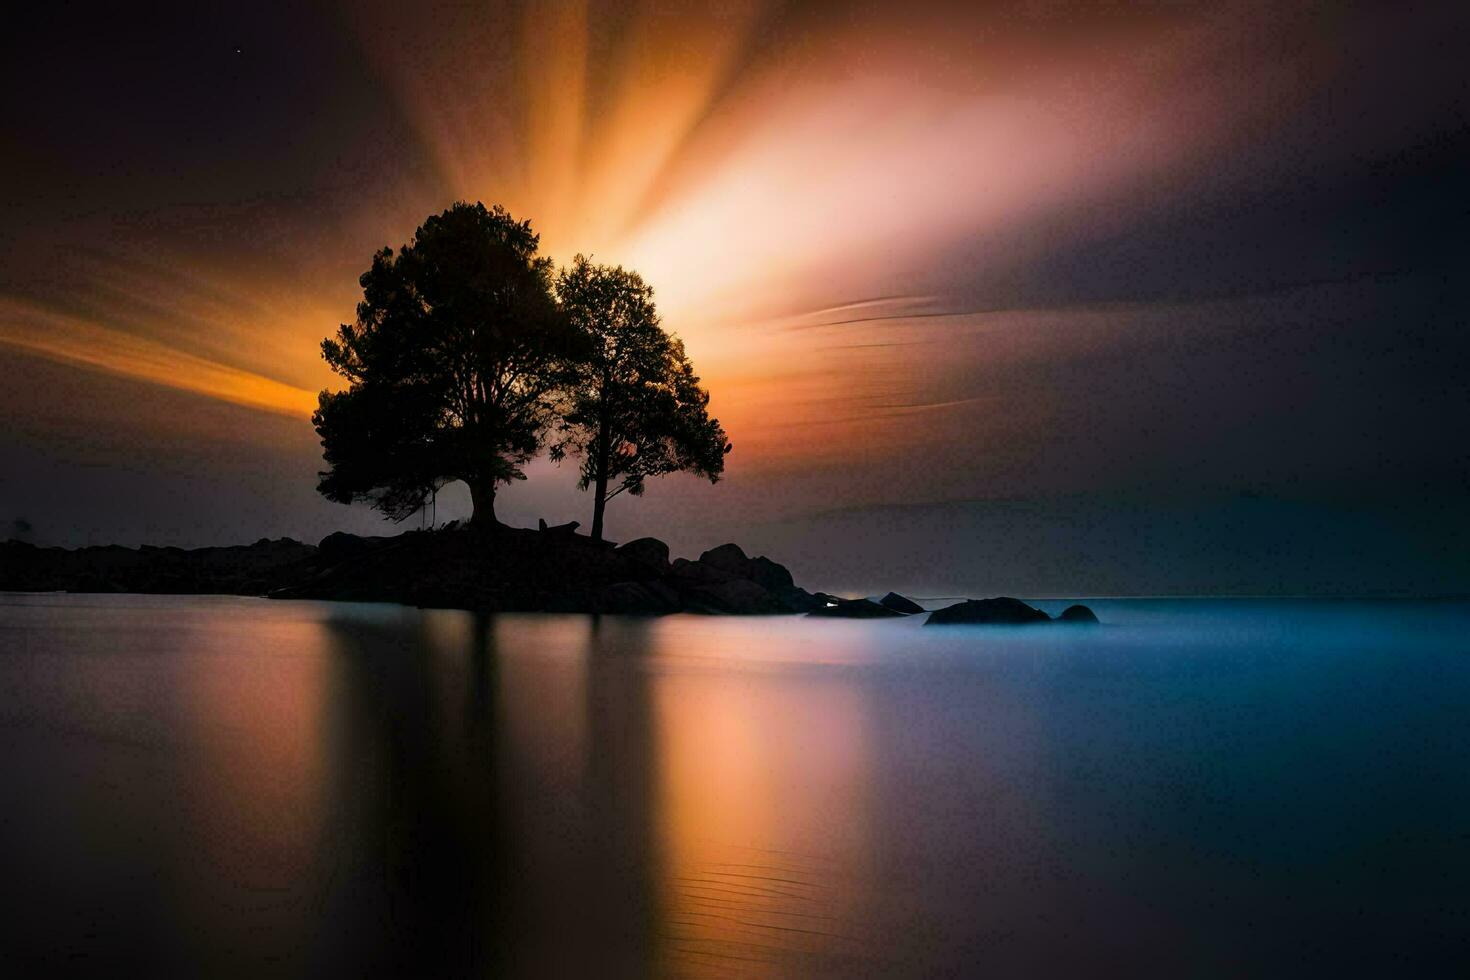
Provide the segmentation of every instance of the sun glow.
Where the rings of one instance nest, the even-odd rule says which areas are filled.
[[[737,447],[731,471],[872,450],[914,405],[930,417],[983,410],[971,392],[931,395],[945,365],[910,355],[934,339],[932,316],[958,313],[974,301],[955,292],[969,273],[943,266],[960,243],[977,277],[1012,257],[1020,227],[1144,187],[1215,148],[1245,111],[1214,87],[1191,84],[1219,24],[1149,19],[1038,55],[979,13],[924,19],[870,11],[803,33],[799,16],[759,3],[602,6],[568,2],[528,5],[516,13],[465,5],[431,19],[394,6],[354,6],[345,14],[415,143],[391,148],[366,196],[344,193],[327,213],[283,216],[262,205],[270,235],[252,234],[207,260],[183,252],[144,263],[107,256],[74,262],[66,294],[11,298],[0,313],[0,341],[50,358],[288,415],[310,413],[317,388],[335,383],[318,359],[319,340],[352,315],[357,276],[376,247],[404,243],[424,217],[459,199],[501,203],[541,231],[544,250],[562,263],[578,252],[636,269],[655,287],[665,323],[683,338]],[[345,157],[337,182],[355,188],[357,162]]]

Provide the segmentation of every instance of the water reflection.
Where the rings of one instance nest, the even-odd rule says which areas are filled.
[[[179,933],[190,938],[191,956],[219,948],[249,948],[261,932],[277,935],[286,946],[304,946],[312,940],[310,912],[316,900],[315,884],[298,873],[313,864],[323,831],[329,765],[321,727],[329,702],[323,636],[313,623],[252,623],[249,629],[216,630],[208,619],[189,631],[200,641],[199,656],[159,658],[157,665],[163,672],[159,694],[172,700],[170,730],[183,738],[173,749],[179,778],[171,780],[172,840],[181,863],[172,870],[170,891],[188,899],[179,903]],[[237,916],[219,916],[218,908],[235,908]],[[200,867],[212,869],[208,877],[197,874]],[[108,700],[105,683],[98,697]]]
[[[207,975],[817,976],[1166,971],[1251,973],[1286,962],[1304,969],[1441,960],[1463,953],[1464,828],[1470,817],[1462,709],[1470,690],[1465,607],[1094,604],[1114,626],[1093,631],[923,631],[917,623],[499,616],[368,606],[134,597],[0,597],[0,780],[13,791],[0,824],[0,855],[15,886],[1,892],[0,951],[24,973],[104,972]],[[1352,942],[1304,945],[1301,937],[1336,933]]]
[[[658,830],[665,855],[663,952],[673,973],[747,976],[807,973],[820,964],[835,965],[862,951],[861,924],[853,919],[854,903],[862,893],[871,844],[865,787],[868,783],[865,698],[848,677],[811,677],[794,684],[767,672],[743,676],[705,670],[669,671],[660,679],[655,704],[659,742]]]
[[[328,918],[349,920],[351,942],[325,950],[324,966],[350,965],[354,972],[392,974],[636,975],[646,973],[653,954],[647,773],[650,754],[647,697],[625,671],[592,662],[595,625],[582,617],[481,617],[451,612],[405,613],[403,620],[364,620],[350,610],[329,615],[320,625],[330,639],[334,680],[335,811],[341,818],[322,850],[337,852],[336,865],[359,879],[334,884]]]

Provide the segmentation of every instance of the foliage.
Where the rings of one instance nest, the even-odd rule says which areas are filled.
[[[679,471],[691,471],[716,483],[724,468],[724,456],[731,448],[718,421],[707,414],[708,394],[700,385],[681,340],[663,331],[650,289],[634,271],[594,264],[580,255],[556,277],[556,295],[568,325],[585,338],[585,357],[569,367],[566,399],[550,452],[555,461],[572,455],[582,457],[580,488],[595,490],[592,538],[600,539],[606,502],[621,493],[643,494],[648,479]]]
[[[517,222],[502,208],[460,203],[427,220],[398,254],[384,247],[360,279],[363,292],[355,324],[343,324],[336,337],[322,341],[323,358],[349,385],[347,392],[322,392],[313,418],[330,469],[322,474],[318,491],[338,503],[365,499],[396,520],[410,515],[439,486],[460,479],[470,485],[477,520],[492,520],[495,485],[523,477],[520,467],[538,451],[551,415],[555,391],[571,363],[584,355],[582,334],[569,328],[551,294],[551,260],[537,256],[539,239],[527,222]]]

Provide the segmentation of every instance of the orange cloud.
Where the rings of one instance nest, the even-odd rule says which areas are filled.
[[[309,416],[316,404],[316,393],[265,376],[181,351],[174,346],[87,320],[11,300],[0,306],[0,343],[60,362],[192,392],[236,404],[292,416]]]

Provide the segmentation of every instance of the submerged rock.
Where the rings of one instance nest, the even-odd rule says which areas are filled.
[[[858,599],[836,599],[828,597],[819,605],[807,614],[816,617],[864,619],[899,617],[905,614],[866,598]]]
[[[923,608],[911,599],[891,591],[877,601],[881,605],[898,613],[907,614],[914,614],[924,612]]]
[[[1074,604],[1063,611],[1056,619],[1060,622],[1083,624],[1097,624],[1099,620],[1092,610],[1087,606],[1079,604]]]
[[[924,625],[976,624],[997,625],[1024,625],[1051,621],[1047,614],[1013,597],[998,597],[980,600],[969,600],[932,612]]]

